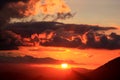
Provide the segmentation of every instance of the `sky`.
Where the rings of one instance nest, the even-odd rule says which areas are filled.
[[[112,26],[119,27],[120,25],[120,0],[65,0],[63,1],[67,4],[64,5],[67,5],[67,8],[65,9],[70,9],[72,11],[70,12],[76,15],[70,19],[62,20],[58,20],[58,21],[66,23],[70,23],[85,24],[99,25],[107,27],[108,26]],[[38,15],[33,18],[37,20],[37,21],[41,21],[41,18],[42,16],[39,17]],[[52,11],[50,10],[49,10],[50,8],[48,7],[48,13],[49,15],[49,11]],[[31,19],[31,17],[29,18],[27,18],[27,20]],[[59,3],[59,2],[57,3],[56,1],[57,6]],[[56,10],[53,12],[57,12]],[[13,19],[15,22],[16,20],[15,18],[15,20]],[[66,11],[69,12],[69,10],[68,11],[66,10],[65,13]],[[58,1],[60,0],[56,0]]]
[[[76,14],[74,18],[68,21],[68,22],[72,23],[70,22],[75,23],[73,22],[80,24],[93,24],[107,26],[120,26],[120,0],[66,0],[66,2],[70,7],[71,8],[73,13],[75,12]]]
[[[74,80],[86,80],[90,79],[101,80],[107,80],[112,79],[119,78],[120,66],[120,0],[0,0],[0,80],[37,80],[67,80],[69,79]],[[114,68],[111,70],[109,69]]]
[[[119,56],[120,56],[120,4],[120,0],[9,0],[1,0],[0,7],[0,54],[1,58],[5,56],[14,56],[18,58],[18,60],[21,55],[24,58],[23,56],[31,56],[37,58],[42,58],[49,57],[58,60],[72,60],[78,63],[83,64],[84,64],[83,67],[95,68],[102,65],[108,61]],[[69,24],[63,24],[56,22],[49,22],[51,21],[58,21],[65,23],[71,23]],[[44,22],[46,19],[51,20],[48,22]],[[21,21],[21,23],[15,23],[13,22],[18,22],[16,21]],[[42,22],[36,22],[38,21],[44,21]],[[74,16],[71,14],[75,14]],[[118,29],[114,28],[117,27]],[[27,22],[24,21],[29,21]]]
[[[99,67],[100,66],[101,66],[111,60],[119,56],[120,56],[120,52],[119,48],[118,50],[114,50],[98,49],[81,49],[73,48],[57,47],[47,47],[41,46],[37,47],[39,46],[27,47],[22,46],[18,48],[20,49],[18,50],[5,50],[7,51],[1,50],[0,52],[0,56],[2,55],[18,57],[22,56],[22,57],[27,55],[31,56],[35,58],[44,58],[48,57],[58,60],[66,60],[64,61],[68,60],[67,61],[71,60],[79,64],[73,64],[77,67],[81,67],[89,69],[94,69]],[[28,60],[23,60],[26,61]]]

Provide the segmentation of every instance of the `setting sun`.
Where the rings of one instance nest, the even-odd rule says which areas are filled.
[[[68,68],[68,64],[67,63],[63,63],[62,65],[61,63],[61,68],[65,69]]]

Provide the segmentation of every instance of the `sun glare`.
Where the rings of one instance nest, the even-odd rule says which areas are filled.
[[[68,64],[67,63],[63,63],[62,65],[61,63],[61,68],[66,69],[68,68]]]

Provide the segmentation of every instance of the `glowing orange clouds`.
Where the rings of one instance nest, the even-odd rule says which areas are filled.
[[[66,4],[64,0],[29,0],[26,2],[22,2],[20,1],[16,3],[10,3],[9,6],[11,8],[17,8],[14,10],[18,11],[19,14],[25,16],[29,16],[41,14],[53,15],[57,13],[63,14],[68,13],[70,13],[71,10],[70,9],[67,4]]]
[[[50,14],[61,13],[69,13],[70,12],[70,8],[68,6],[65,2],[64,0],[44,0],[44,2],[41,6],[41,9],[42,13],[46,14]]]

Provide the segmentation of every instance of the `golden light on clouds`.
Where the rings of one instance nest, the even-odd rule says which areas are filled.
[[[29,1],[25,2],[20,1],[16,3],[9,3],[7,6],[8,9],[12,10],[11,15],[12,13],[13,17],[12,16],[8,16],[10,17],[10,21],[9,21],[10,23],[19,22],[24,22],[35,21],[33,20],[38,21],[52,21],[63,20],[68,19],[74,16],[75,15],[71,13],[71,9],[67,4],[65,0],[27,0]],[[16,15],[17,13],[17,17]]]
[[[16,3],[10,3],[8,6],[11,8],[17,8],[15,9],[19,11],[18,12],[22,15],[27,16],[31,16],[41,14],[53,15],[58,13],[62,14],[67,13],[69,13],[71,10],[64,0],[29,0],[29,1],[25,3],[26,2],[22,2],[20,1]]]
[[[41,10],[43,14],[49,14],[62,13],[67,13],[71,11],[67,4],[66,4],[64,0],[44,0],[44,2],[40,7]]]

